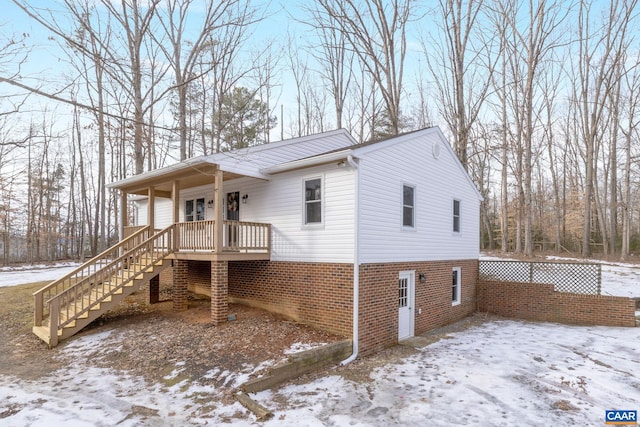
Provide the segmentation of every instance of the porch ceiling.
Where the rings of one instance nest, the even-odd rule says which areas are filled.
[[[148,196],[148,188],[153,187],[157,196],[162,197],[171,197],[171,193],[174,181],[180,181],[180,188],[187,188],[215,183],[215,176],[218,169],[223,170],[223,182],[245,176],[245,174],[232,171],[225,171],[220,165],[204,162],[192,163],[188,161],[180,164],[156,170],[122,180],[108,185],[108,187],[118,189],[128,194]]]

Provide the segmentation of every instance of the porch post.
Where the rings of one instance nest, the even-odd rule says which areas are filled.
[[[154,187],[148,187],[148,224],[150,227],[150,235],[154,235],[155,225],[155,191]]]
[[[228,261],[211,261],[211,320],[214,325],[219,325],[227,322],[228,314]]]
[[[180,231],[179,227],[175,226],[179,221],[179,207],[180,201],[179,197],[180,185],[180,181],[174,180],[172,187],[172,203],[173,207],[172,220],[172,224],[174,224],[174,232],[173,250],[177,252],[180,248],[180,234],[179,236]]]
[[[128,224],[127,201],[127,194],[125,191],[121,191],[121,200],[120,219],[119,236],[119,240],[124,240],[124,229]]]
[[[214,197],[215,201],[214,208],[214,245],[216,253],[221,253],[223,249],[223,208],[224,204],[223,183],[223,173],[219,168],[216,172],[214,184]]]

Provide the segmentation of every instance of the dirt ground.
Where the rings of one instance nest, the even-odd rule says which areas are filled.
[[[210,302],[208,298],[190,295],[188,311],[173,312],[170,290],[161,290],[161,303],[149,305],[147,293],[141,292],[128,298],[115,310],[107,313],[79,333],[76,337],[113,330],[125,337],[119,350],[103,354],[89,354],[83,353],[82,357],[91,358],[93,366],[115,370],[142,377],[153,382],[159,382],[174,369],[178,361],[184,363],[179,380],[197,380],[214,368],[229,372],[240,372],[248,366],[257,366],[266,361],[285,361],[284,351],[296,343],[316,345],[345,339],[304,325],[262,310],[241,305],[230,305],[230,313],[236,315],[236,320],[220,326],[210,324]],[[31,332],[33,306],[32,293],[44,284],[39,283],[0,289],[0,375],[10,375],[27,380],[36,380],[64,366],[65,358],[60,356],[65,344],[73,342],[74,337],[62,342],[58,347],[50,349]],[[370,374],[377,367],[401,360],[417,351],[409,344],[387,349],[371,357],[361,358],[346,366],[337,366],[305,375],[290,382],[304,383],[332,372],[353,381],[364,383],[371,381]],[[441,339],[451,332],[464,329],[487,320],[486,316],[476,315],[450,326],[433,331],[429,335],[423,336],[417,346],[423,346]],[[226,386],[225,399],[231,401],[234,390],[221,379],[216,388],[224,390]]]
[[[126,336],[119,350],[95,359],[94,363],[96,367],[110,368],[141,376],[151,381],[156,381],[175,368],[175,361],[185,361],[182,377],[197,378],[214,367],[231,372],[238,371],[247,366],[257,366],[267,360],[285,360],[284,351],[296,343],[309,344],[331,343],[345,338],[302,325],[266,311],[240,305],[230,305],[230,314],[235,314],[236,320],[220,326],[214,326],[210,321],[210,299],[190,295],[188,311],[173,312],[169,291],[161,291],[161,303],[149,305],[146,292],[141,292],[128,298],[115,310],[107,313],[79,333],[76,337],[113,329]],[[61,343],[58,347],[51,349],[31,332],[33,305],[32,293],[44,284],[39,283],[0,289],[0,374],[11,375],[26,379],[36,379],[60,367],[64,362],[59,350],[73,341],[74,337]]]

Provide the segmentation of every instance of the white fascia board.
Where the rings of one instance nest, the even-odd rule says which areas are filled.
[[[266,168],[260,170],[261,173],[266,174],[275,174],[292,170],[305,168],[318,165],[346,159],[352,152],[352,148],[343,150],[293,161],[276,165]]]

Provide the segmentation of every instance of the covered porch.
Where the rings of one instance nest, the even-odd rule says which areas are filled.
[[[225,196],[224,182],[243,177],[269,179],[257,171],[231,165],[213,164],[202,158],[196,158],[172,166],[129,178],[110,185],[121,192],[120,237],[124,239],[141,231],[148,236],[160,232],[155,226],[158,213],[155,201],[159,198],[169,199],[171,203],[171,225],[162,229],[171,236],[168,243],[171,248],[166,258],[172,260],[173,306],[176,311],[186,310],[189,279],[189,261],[206,261],[210,263],[211,273],[210,277],[211,317],[213,324],[226,323],[228,312],[228,262],[270,260],[271,250],[271,226],[267,223],[240,221],[239,215],[230,215],[229,202]],[[187,215],[186,209],[181,212],[181,191],[204,186],[210,186],[208,192],[214,195],[213,199],[207,198],[206,202],[209,208],[213,208],[213,219],[201,216],[194,211],[194,215]],[[129,225],[131,216],[127,210],[130,195],[144,196],[147,200],[146,225]],[[158,294],[159,281],[157,277],[150,281],[150,296]],[[167,211],[163,213],[166,222]]]

